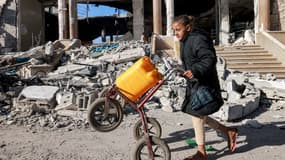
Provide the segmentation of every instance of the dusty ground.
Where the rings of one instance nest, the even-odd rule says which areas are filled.
[[[130,159],[131,151],[136,142],[132,134],[132,129],[137,119],[137,115],[129,115],[124,117],[124,120],[120,126],[112,132],[102,133],[94,131],[90,128],[76,129],[71,131],[64,128],[52,131],[44,129],[35,130],[31,130],[27,127],[11,125],[0,125],[0,160],[126,160]],[[239,128],[238,148],[234,154],[230,153],[226,147],[227,143],[222,137],[218,136],[216,132],[209,128],[206,133],[207,139],[207,144],[212,146],[217,150],[209,152],[209,159],[234,160],[285,160],[285,137],[285,129],[281,127],[285,125],[285,109],[274,111],[265,108],[261,108],[248,118],[253,118],[263,124],[262,129],[256,129],[242,123],[243,122],[224,123],[229,126],[235,126]],[[196,149],[190,147],[185,143],[185,139],[194,137],[190,116],[180,112],[168,113],[156,108],[147,112],[148,116],[156,117],[162,126],[162,138],[167,142],[170,147],[173,160],[178,160],[182,159],[188,155],[195,153]]]

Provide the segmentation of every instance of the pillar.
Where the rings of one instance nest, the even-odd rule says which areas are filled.
[[[254,0],[254,25],[255,33],[258,33],[259,31],[259,18],[258,14],[259,10],[259,0]]]
[[[174,18],[174,0],[165,0],[166,6],[167,23],[167,34],[168,36],[173,35],[172,25]]]
[[[230,27],[229,10],[229,0],[220,0],[220,25],[219,29],[220,28],[219,32],[220,44],[223,45],[229,45],[229,37]]]
[[[22,43],[21,38],[22,38],[21,35],[22,31],[21,30],[22,26],[21,28],[21,19],[22,15],[20,14],[22,14],[21,5],[22,1],[21,0],[17,0],[17,11],[18,9],[17,16],[17,51],[21,51],[21,41]]]
[[[77,12],[77,0],[69,0],[69,27],[70,31],[69,34],[70,32],[69,38],[71,39],[78,38],[78,27]]]
[[[58,0],[58,17],[59,33],[59,40],[66,39],[68,38],[67,25],[67,18],[66,20],[67,14],[67,9],[66,0]]]
[[[133,38],[136,40],[140,39],[141,36],[144,31],[144,0],[132,0],[133,10]]]
[[[258,15],[259,19],[259,29],[270,30],[270,0],[259,0],[259,13]]]
[[[219,13],[220,9],[219,7],[220,5],[220,0],[215,0],[215,25],[216,23],[215,28],[215,34],[216,36],[214,45],[219,45],[220,38],[219,37],[219,29],[220,21],[219,16],[220,18],[220,11]]]
[[[157,34],[162,34],[162,21],[161,6],[161,0],[153,0],[153,32]]]

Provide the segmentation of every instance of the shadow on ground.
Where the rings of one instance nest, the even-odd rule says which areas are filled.
[[[263,124],[263,128],[257,129],[253,128],[247,125],[235,125],[238,129],[239,133],[239,137],[237,141],[237,148],[235,152],[231,153],[226,146],[224,148],[210,152],[209,153],[209,159],[218,159],[224,156],[231,154],[238,153],[242,153],[247,152],[260,147],[267,146],[279,146],[285,144],[285,140],[284,136],[285,132],[285,121],[281,121],[279,122],[275,122]],[[186,140],[188,138],[195,137],[194,131],[191,127],[190,129],[177,131],[170,133],[168,137],[163,140],[168,144]],[[171,148],[171,152],[176,152],[190,149],[192,148],[185,143],[185,146],[177,148]],[[245,118],[251,118],[256,117],[267,110],[263,108],[254,113],[250,116]],[[206,144],[211,145],[223,142],[226,140],[222,139],[219,141],[207,141]],[[210,131],[207,127],[206,132]]]

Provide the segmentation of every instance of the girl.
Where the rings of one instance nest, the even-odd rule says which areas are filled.
[[[215,51],[213,44],[211,40],[204,31],[194,28],[194,17],[185,15],[183,15],[176,18],[175,19],[172,25],[175,35],[179,39],[181,46],[181,60],[183,64],[185,71],[182,75],[190,79],[194,77],[199,80],[199,83],[216,89],[216,90],[220,91],[220,87],[216,67],[216,63],[217,59]],[[198,145],[198,150],[196,154],[188,157],[184,160],[207,160],[207,155],[205,149],[205,138],[204,123],[208,124],[212,128],[220,131],[226,135],[228,139],[228,147],[231,152],[235,151],[236,145],[236,141],[238,133],[236,128],[227,127],[221,124],[217,121],[207,116],[202,116],[192,115],[192,121],[195,134],[195,138]],[[186,96],[182,106],[182,111],[187,105],[189,101],[189,95],[191,87],[191,82],[187,82]]]

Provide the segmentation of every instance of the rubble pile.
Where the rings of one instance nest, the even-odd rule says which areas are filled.
[[[103,88],[111,85],[114,81],[118,73],[126,69],[134,61],[150,52],[149,45],[139,41],[133,41],[117,43],[108,43],[89,47],[81,46],[80,40],[47,42],[47,45],[37,47],[25,52],[17,53],[8,53],[4,55],[0,55],[1,59],[0,76],[1,76],[0,95],[0,123],[7,124],[15,124],[29,126],[39,126],[51,128],[58,128],[64,126],[85,126],[87,122],[84,114],[89,106],[95,99]]]
[[[80,40],[68,40],[49,42],[45,45],[34,48],[26,52],[1,55],[0,72],[0,124],[13,125],[23,125],[33,129],[42,128],[53,130],[65,127],[68,131],[77,128],[88,127],[88,123],[86,119],[86,113],[89,106],[93,102],[99,97],[104,96],[104,92],[115,82],[117,76],[119,75],[132,65],[135,61],[143,56],[150,56],[160,73],[164,74],[169,67],[164,62],[162,57],[166,57],[168,63],[173,67],[179,66],[179,63],[173,58],[158,53],[154,54],[150,53],[151,44],[146,44],[140,41],[129,41],[99,44],[89,47],[81,46]],[[253,75],[239,74],[227,70],[223,60],[219,59],[217,66],[219,74],[222,91],[222,95],[225,101],[225,105],[214,116],[222,120],[230,121],[242,118],[256,110],[265,99],[262,95],[262,91],[256,87],[251,80]],[[179,111],[185,95],[186,79],[172,74],[164,84],[145,105],[145,109],[161,109],[167,112],[172,112]],[[134,110],[125,109],[125,114],[137,114]]]
[[[245,29],[244,34],[243,36],[238,38],[233,44],[233,46],[237,46],[248,45],[254,45],[255,43],[255,38],[254,31],[252,30],[246,30]]]

